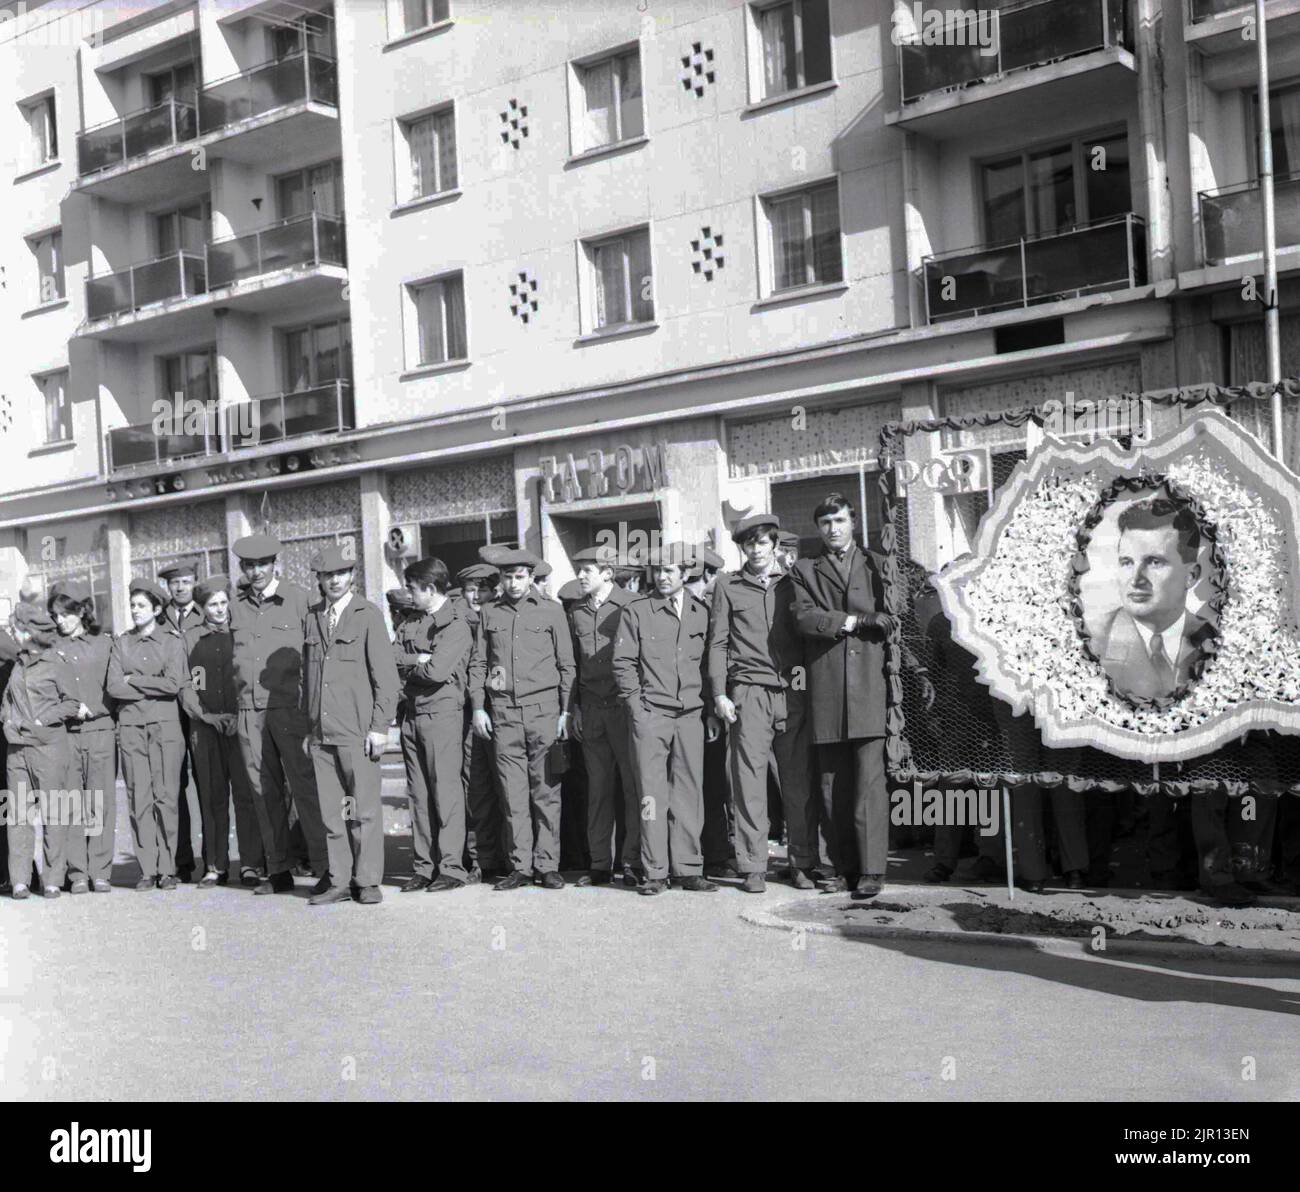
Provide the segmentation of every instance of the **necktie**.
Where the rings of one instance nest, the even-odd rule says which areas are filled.
[[[329,611],[327,621],[327,634],[331,641],[333,638],[339,615],[337,605],[331,605]]]
[[[1154,634],[1151,639],[1150,650],[1150,657],[1154,673],[1160,690],[1162,694],[1172,692],[1175,685],[1172,665],[1165,651],[1162,634]]]

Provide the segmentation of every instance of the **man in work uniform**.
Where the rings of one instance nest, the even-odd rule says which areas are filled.
[[[628,710],[637,787],[641,799],[640,852],[645,879],[637,892],[654,896],[668,889],[670,872],[688,892],[715,892],[718,887],[704,876],[700,840],[703,823],[702,775],[705,738],[716,739],[721,730],[716,718],[706,712],[703,701],[709,609],[683,586],[692,562],[689,549],[680,541],[650,553],[654,592],[631,602],[621,615],[612,664],[615,685]]]
[[[331,904],[355,897],[360,904],[379,904],[384,867],[384,839],[381,788],[381,765],[401,685],[381,609],[352,590],[356,563],[335,545],[318,552],[311,561],[322,597],[304,615],[302,705],[309,728],[308,742],[328,854],[329,886],[308,898],[311,905]]]
[[[401,743],[412,815],[414,874],[402,887],[402,892],[455,890],[468,884],[468,873],[462,861],[466,846],[465,790],[462,780],[464,715],[469,657],[473,649],[474,632],[447,596],[448,574],[440,559],[430,558],[411,563],[404,572],[415,613],[398,630],[394,647],[395,664],[402,683],[406,711],[401,728]]]
[[[618,558],[613,548],[596,546],[573,554],[581,596],[568,608],[577,665],[577,697],[574,702],[573,738],[581,744],[587,775],[587,833],[590,862],[589,875],[579,880],[579,885],[604,885],[612,881],[618,786],[621,780],[624,832],[622,859],[626,883],[635,884],[635,871],[640,869],[639,815],[626,706],[619,698],[612,667],[614,645],[623,608],[637,599],[613,583],[613,570]]]
[[[575,669],[569,630],[560,604],[540,596],[531,580],[540,558],[525,550],[507,550],[497,556],[502,586],[501,596],[484,606],[470,666],[470,688],[475,733],[484,739],[493,738],[496,767],[504,797],[505,835],[512,872],[495,884],[496,891],[519,888],[534,873],[545,889],[563,889],[564,881],[558,870],[561,800],[551,747],[568,736],[568,707]]]
[[[791,574],[795,587],[796,620],[805,643],[811,727],[820,765],[823,820],[836,877],[828,886],[833,891],[852,890],[857,898],[873,897],[882,889],[888,856],[889,809],[885,755],[887,688],[885,670],[886,638],[895,621],[885,609],[879,558],[862,552],[855,543],[856,511],[851,501],[833,492],[813,512],[824,545],[821,555],[799,559]]]
[[[160,570],[157,576],[166,586],[171,600],[164,611],[165,621],[185,640],[186,632],[204,624],[203,612],[195,605],[193,594],[197,578],[197,564],[192,560],[180,560]],[[176,857],[177,878],[183,882],[191,881],[195,867],[193,850],[189,794],[190,776],[194,771],[189,718],[182,708],[180,716],[184,745],[177,803],[178,815],[178,839]]]
[[[508,871],[503,846],[502,797],[492,752],[492,742],[479,737],[473,730],[472,707],[467,691],[464,706],[462,781],[465,787],[468,830],[466,836],[466,867],[470,880],[496,881]],[[496,596],[499,573],[495,566],[483,562],[461,568],[456,577],[462,593],[452,601],[476,638],[479,632],[481,608]]]
[[[311,602],[305,590],[275,574],[276,559],[283,547],[268,533],[239,538],[231,547],[249,584],[240,589],[231,609],[239,724],[238,737],[263,841],[267,879],[254,888],[257,895],[288,891],[293,888],[289,806],[291,796],[310,851],[312,865],[322,875],[313,890],[314,894],[329,888],[328,861],[313,769],[305,750],[308,727],[300,705],[304,622]]]
[[[815,866],[817,845],[815,805],[809,796],[803,677],[793,673],[802,660],[802,647],[794,612],[794,583],[776,564],[776,546],[780,525],[776,515],[760,513],[741,519],[732,535],[747,559],[741,571],[721,575],[714,588],[709,640],[708,678],[716,715],[727,723],[731,786],[736,817],[736,855],[745,893],[761,893],[765,888],[769,840],[768,791],[769,758],[775,755],[782,803],[788,831],[790,877],[796,889],[815,889],[810,872]]]

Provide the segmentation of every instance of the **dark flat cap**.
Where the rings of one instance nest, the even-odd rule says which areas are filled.
[[[50,596],[61,595],[70,600],[84,602],[90,599],[91,595],[88,585],[82,581],[69,579],[57,581],[51,588]]]
[[[778,535],[778,544],[784,546],[798,546],[800,543],[800,537],[797,533],[787,530],[781,530]]]
[[[200,607],[204,606],[212,596],[219,592],[230,593],[230,581],[228,576],[223,575],[210,576],[196,584],[193,595],[195,603]]]
[[[553,572],[553,566],[543,559],[539,561],[534,569],[534,578],[540,580],[547,578]]]
[[[144,579],[135,579],[129,584],[128,595],[139,593],[147,595],[155,603],[164,607],[170,602],[170,594],[162,592],[156,584]]]
[[[236,557],[242,560],[252,560],[278,556],[282,551],[282,546],[278,539],[269,534],[254,534],[237,540],[231,548]]]
[[[569,558],[576,567],[586,563],[594,563],[602,567],[614,567],[619,565],[619,559],[617,551],[613,548],[608,546],[595,546],[576,552]]]
[[[585,595],[579,582],[575,579],[567,582],[561,586],[557,593],[558,600],[565,603],[584,599]]]
[[[707,546],[702,545],[695,548],[694,555],[695,562],[698,566],[712,568],[720,571],[725,565],[725,561],[722,557]]]
[[[756,513],[743,518],[734,526],[731,537],[734,542],[739,542],[741,538],[751,530],[763,526],[770,526],[779,531],[781,527],[779,517],[770,513]]]
[[[408,590],[403,587],[386,590],[385,597],[391,609],[398,610],[406,610],[413,607],[413,602]]]
[[[486,544],[478,548],[478,554],[481,561],[496,568],[501,566],[501,558],[515,550],[515,548],[499,544]]]
[[[168,580],[187,574],[197,578],[199,571],[196,561],[191,560],[178,560],[158,572],[159,579]]]
[[[544,561],[528,550],[520,549],[494,548],[481,548],[480,555],[486,549],[495,549],[499,551],[492,560],[484,560],[491,562],[502,571],[512,567],[526,566],[534,570],[535,575],[537,569]]]
[[[648,552],[647,567],[676,565],[687,569],[695,562],[694,549],[684,542],[679,541],[665,544]]]
[[[336,544],[325,548],[315,554],[310,561],[310,568],[316,573],[324,573],[355,569],[357,565],[356,559],[345,554],[343,547]]]
[[[456,573],[455,579],[461,584],[489,582],[495,584],[499,579],[499,572],[496,567],[485,563],[479,563],[466,566]]]
[[[56,624],[45,608],[38,604],[32,603],[20,603],[15,609],[13,614],[15,623],[20,626],[35,634],[48,636],[57,632]]]

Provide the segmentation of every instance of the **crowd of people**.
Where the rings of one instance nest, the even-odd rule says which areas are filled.
[[[101,633],[87,586],[70,580],[18,603],[0,660],[10,667],[0,711],[8,754],[3,885],[15,898],[111,891],[119,759],[141,891],[239,883],[260,896],[293,891],[296,877],[315,877],[308,903],[380,903],[385,866],[381,765],[396,723],[410,806],[413,860],[401,892],[451,892],[476,882],[561,889],[576,868],[578,886],[621,884],[642,894],[717,891],[720,877],[753,894],[767,887],[771,836],[783,833],[789,855],[783,876],[796,888],[874,897],[884,884],[891,840],[885,745],[890,688],[885,659],[894,619],[886,610],[880,557],[858,546],[858,514],[850,499],[832,492],[813,511],[822,551],[800,559],[799,538],[770,513],[748,515],[732,531],[745,563],[732,573],[710,548],[672,542],[633,560],[598,546],[574,554],[576,578],[551,596],[548,565],[527,550],[490,545],[454,576],[432,556],[406,565],[403,586],[387,594],[393,634],[380,608],[354,588],[356,561],[336,546],[311,559],[318,591],[310,594],[280,573],[281,544],[268,532],[235,541],[238,576],[204,576],[188,561],[129,586],[130,631]],[[1018,797],[1012,826],[1028,889],[1042,890],[1047,870],[1039,804]],[[940,830],[931,882],[952,877],[963,833]],[[186,790],[192,770],[201,817],[201,857],[194,858]],[[1251,892],[1220,881],[1220,901],[1250,900]],[[229,845],[232,806],[239,870],[233,873]],[[904,650],[922,685],[933,694],[923,668]],[[1104,882],[1105,861],[1094,856],[1092,879]],[[34,865],[39,820],[43,864]]]

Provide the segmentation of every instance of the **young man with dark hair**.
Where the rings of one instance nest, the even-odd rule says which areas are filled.
[[[761,893],[765,888],[768,857],[768,773],[770,756],[776,756],[782,804],[788,831],[790,876],[797,889],[814,889],[811,873],[817,862],[816,806],[809,797],[803,675],[794,673],[804,653],[795,614],[794,583],[778,566],[775,553],[781,526],[776,515],[761,513],[740,520],[732,535],[747,559],[740,571],[720,575],[714,587],[709,635],[708,674],[714,713],[728,724],[730,779],[736,818],[736,857],[745,893]]]
[[[889,808],[884,746],[887,708],[886,637],[896,622],[885,609],[881,558],[856,546],[857,512],[850,499],[832,492],[815,508],[814,519],[823,543],[820,555],[797,560],[793,569],[796,621],[804,638],[811,726],[821,774],[822,814],[835,877],[829,888],[836,891],[852,890],[859,899],[876,896],[883,886],[888,857]]]
[[[417,561],[406,568],[405,577],[414,612],[398,629],[394,649],[397,672],[402,681],[406,712],[401,728],[401,742],[412,814],[414,873],[402,888],[402,892],[455,890],[466,886],[469,877],[463,862],[466,833],[465,792],[462,780],[464,711],[469,661],[474,642],[473,631],[447,596],[448,577],[445,565],[437,557]]]
[[[165,584],[170,600],[164,611],[165,620],[184,640],[187,632],[204,624],[203,612],[196,605],[193,597],[198,575],[198,565],[194,560],[182,559],[158,571],[158,578]],[[195,866],[192,839],[192,820],[188,796],[190,777],[198,763],[192,748],[189,717],[183,708],[180,715],[184,746],[177,803],[178,817],[178,838],[176,858],[176,875],[181,882],[190,882]],[[203,846],[205,854],[211,848],[205,840]]]

